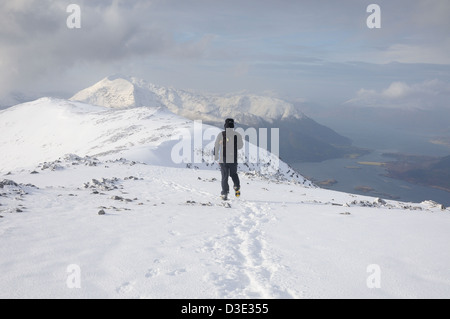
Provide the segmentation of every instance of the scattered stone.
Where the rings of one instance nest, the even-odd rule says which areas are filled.
[[[119,188],[115,185],[119,182],[119,179],[114,177],[115,178],[110,179],[102,178],[100,181],[96,179],[92,179],[90,182],[86,183],[83,185],[85,189],[90,188],[97,191],[109,191],[118,189]]]
[[[213,204],[209,202],[207,203],[203,203],[200,205],[205,206],[211,206],[209,207],[213,206]]]
[[[340,215],[351,215],[351,213],[349,212],[343,212],[345,213],[340,213]]]
[[[24,211],[18,208],[17,207],[15,211],[17,212],[15,213],[21,213]]]
[[[410,210],[415,211],[419,211],[423,210],[423,208],[419,206],[415,206],[409,205],[399,202],[398,202],[394,204],[388,203],[384,200],[379,198],[372,202],[365,200],[356,200],[349,202],[346,203],[342,206],[347,207],[353,207],[355,206],[360,207],[375,208],[396,209]],[[428,204],[425,202],[421,203],[424,204]],[[431,206],[434,207],[436,206]]]
[[[99,211],[98,214],[99,215],[106,215],[106,213],[103,209]]]
[[[4,186],[12,186],[16,187],[20,186],[16,183],[14,181],[5,179],[6,180],[1,181],[0,184],[0,188],[4,188]]]
[[[231,208],[231,204],[227,202],[224,202],[223,205],[225,208]]]
[[[53,171],[62,170],[65,168],[59,164],[62,163],[59,160],[51,163],[49,163],[45,162],[39,166],[41,170],[49,170]]]
[[[437,208],[443,211],[445,211],[447,209],[444,205],[431,200],[428,200],[421,203],[428,206],[431,208]]]
[[[31,171],[33,172],[29,173],[34,175],[35,174],[39,174],[39,172],[35,171]]]
[[[65,161],[70,162],[74,162],[81,161],[82,159],[81,157],[75,154],[66,154],[63,158]]]
[[[118,196],[117,195],[110,198],[117,201],[127,202],[128,203],[133,201],[132,199],[122,198],[124,197]]]

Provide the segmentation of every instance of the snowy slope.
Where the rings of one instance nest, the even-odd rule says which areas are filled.
[[[0,159],[0,172],[6,173],[13,169],[26,168],[41,162],[52,161],[67,154],[73,153],[83,156],[108,156],[114,158],[124,157],[130,160],[156,165],[210,169],[218,169],[212,154],[215,139],[220,130],[211,126],[196,124],[172,113],[164,107],[140,107],[121,109],[114,109],[77,102],[48,98],[44,98],[32,102],[19,105],[0,112],[0,127],[4,128],[0,138],[0,148],[2,152]],[[294,171],[286,164],[264,150],[257,148],[256,153],[261,157],[258,162],[253,156],[249,163],[242,166],[242,170],[254,172],[267,176],[276,175],[312,186],[312,184]],[[245,156],[251,157],[253,148],[247,148],[242,152],[242,161],[246,161]],[[178,158],[173,158],[172,153],[185,144],[184,140],[190,147],[181,149]],[[199,143],[192,141],[198,136]]]
[[[170,138],[167,130],[157,134],[158,130],[169,122],[171,126],[170,134],[177,127],[184,127],[189,122],[179,118],[160,108],[143,108],[131,110],[116,111],[86,104],[48,98],[44,98],[39,100],[10,108],[0,113],[0,126],[5,129],[0,138],[0,147],[5,151],[0,161],[1,170],[30,166],[43,161],[53,160],[67,153],[75,153],[85,155],[94,155],[115,153],[138,144],[145,144],[150,147],[156,146]]]
[[[193,170],[140,164],[124,160],[114,161],[69,156],[58,161],[34,167],[39,174],[31,174],[27,171],[14,172],[4,178],[14,181],[0,189],[0,238],[0,298],[446,298],[450,298],[449,249],[450,214],[429,203],[409,204],[379,201],[375,199],[311,188],[290,182],[271,182],[256,176],[241,174],[243,198],[224,204],[216,197],[220,186],[217,172],[209,170]],[[369,289],[366,282],[371,274],[367,272],[369,266],[375,264],[381,268],[380,289]],[[79,268],[79,289],[67,284],[74,264]]]
[[[346,298],[450,298],[450,253],[447,247],[450,239],[450,211],[432,202],[417,204],[403,203],[318,189],[298,175],[292,175],[288,166],[282,163],[278,172],[263,169],[266,165],[248,167],[241,164],[242,198],[224,203],[218,199],[220,185],[218,167],[203,161],[196,169],[187,169],[184,163],[174,164],[170,153],[177,140],[171,138],[197,129],[192,122],[159,107],[112,109],[74,102],[46,98],[0,111],[0,147],[2,151],[0,172],[0,298]],[[380,289],[370,289],[367,284],[373,264],[380,268]],[[74,265],[79,270],[78,279],[72,282]]]

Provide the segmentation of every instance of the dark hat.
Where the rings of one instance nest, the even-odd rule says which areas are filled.
[[[224,126],[225,129],[230,128],[234,128],[235,126],[235,124],[234,119],[228,118],[230,119],[226,119]]]

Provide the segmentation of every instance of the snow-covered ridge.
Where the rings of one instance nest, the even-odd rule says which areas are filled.
[[[90,87],[81,91],[73,96],[71,100],[84,102],[95,105],[116,108],[121,108],[147,106],[165,106],[176,114],[192,119],[200,119],[211,122],[222,122],[224,118],[232,117],[241,123],[249,125],[256,125],[263,120],[269,122],[278,121],[286,119],[299,119],[305,116],[291,103],[276,98],[251,94],[231,94],[222,96],[204,93],[200,94],[178,89],[161,87],[133,77],[119,76],[112,76],[104,79]]]
[[[148,145],[149,148],[157,146],[172,135],[160,129],[165,125],[172,125],[176,127],[183,127],[188,121],[159,108],[145,108],[130,110],[114,110],[82,103],[50,98],[43,98],[35,101],[15,106],[4,111],[0,112],[0,127],[5,128],[0,137],[0,146],[3,151],[0,160],[0,170],[2,171],[31,166],[44,161],[51,161],[69,153],[74,153],[84,155],[94,155],[116,153],[136,145]]]
[[[188,160],[180,162],[174,160],[172,152],[175,146],[185,140],[189,145],[195,136],[203,137],[206,130],[213,133],[214,140],[221,130],[207,125],[196,125],[191,121],[174,114],[163,107],[147,107],[115,109],[71,101],[49,98],[43,98],[32,102],[19,105],[0,112],[0,125],[4,130],[0,137],[0,148],[2,152],[0,159],[0,172],[6,173],[16,169],[32,167],[41,162],[51,162],[67,154],[76,154],[83,156],[102,157],[108,159],[126,158],[148,164],[163,166],[216,170],[218,166],[214,164],[211,141],[201,141],[200,147],[187,149],[188,154],[182,154]],[[285,163],[269,152],[258,148],[260,156],[258,161],[251,161],[241,151],[241,171],[279,180],[293,180],[309,187],[313,185]],[[197,157],[202,160],[196,162]]]

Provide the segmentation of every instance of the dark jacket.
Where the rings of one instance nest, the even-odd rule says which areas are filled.
[[[215,156],[215,160],[220,163],[237,164],[238,162],[238,150],[243,149],[243,140],[241,134],[229,128],[219,134],[216,139],[214,151]]]

